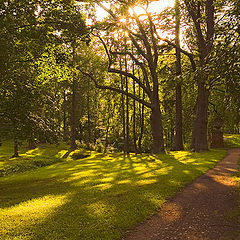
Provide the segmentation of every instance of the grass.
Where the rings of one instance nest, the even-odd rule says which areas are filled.
[[[0,239],[55,239],[110,240],[119,239],[126,234],[127,230],[150,217],[164,202],[192,180],[205,172],[225,156],[226,150],[213,150],[205,153],[191,153],[186,151],[172,152],[167,154],[153,155],[149,154],[125,157],[121,154],[108,154],[92,153],[89,157],[77,160],[64,161],[23,173],[0,177]],[[40,148],[38,158],[49,155],[53,158],[62,151],[60,146],[44,146],[47,148]]]
[[[226,147],[240,147],[240,134],[224,134],[224,138]]]
[[[10,141],[4,141],[0,149],[0,177],[15,173],[18,173],[36,169],[40,167],[51,165],[55,163],[67,160],[71,160],[74,156],[79,154],[83,156],[89,153],[88,151],[78,150],[69,154],[69,147],[67,144],[63,143],[53,145],[45,144],[40,144],[38,148],[30,150],[25,146],[21,146],[19,151],[20,157],[16,158],[10,158],[13,153],[13,143]]]

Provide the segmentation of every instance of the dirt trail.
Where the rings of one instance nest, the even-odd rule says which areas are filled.
[[[240,155],[240,149],[230,149],[226,157],[212,169],[205,174],[198,178],[167,202],[160,208],[159,212],[147,221],[141,224],[133,231],[129,233],[125,240],[184,240],[188,239],[193,240],[208,240],[229,239],[240,240],[240,225],[235,222],[234,219],[229,219],[228,214],[236,207],[237,201],[237,196],[234,190],[238,184],[229,176],[238,170],[238,159]]]

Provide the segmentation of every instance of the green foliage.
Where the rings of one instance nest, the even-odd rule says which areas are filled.
[[[225,156],[226,150],[215,150],[204,153],[192,153],[184,151],[158,155],[145,154],[136,156],[132,154],[126,158],[121,154],[93,154],[87,158],[59,163],[22,174],[0,178],[0,220],[1,224],[0,237],[4,239],[28,239],[33,236],[37,239],[60,239],[120,239],[130,229],[151,216],[164,202],[192,180],[214,166],[217,162]],[[45,153],[61,151],[52,146]]]

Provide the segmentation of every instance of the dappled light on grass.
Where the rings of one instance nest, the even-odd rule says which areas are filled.
[[[90,216],[98,219],[99,217],[102,218],[110,217],[112,216],[114,212],[114,208],[107,204],[102,201],[98,201],[100,202],[95,202],[88,205],[87,207],[87,211],[89,215]]]
[[[67,195],[46,195],[46,196],[26,201],[14,206],[8,208],[0,209],[0,238],[4,240],[6,236],[14,236],[14,233],[24,232],[24,235],[28,235],[26,229],[30,229],[41,222],[46,218],[51,216],[56,208],[66,203],[67,199]],[[29,231],[30,236],[32,231]]]
[[[31,230],[36,239],[42,239],[42,236],[47,236],[51,239],[89,239],[93,240],[106,239],[120,239],[125,231],[151,216],[163,203],[183,186],[216,164],[225,154],[224,150],[215,150],[207,153],[173,152],[166,154],[159,154],[155,155],[149,154],[138,155],[132,154],[125,156],[121,154],[101,154],[95,153],[86,158],[66,161],[25,173],[0,179],[0,202],[5,208],[4,217],[12,220],[5,228],[4,238],[8,237],[10,233],[21,239],[25,233]],[[12,215],[7,211],[11,206],[16,207],[35,199],[41,199],[47,203],[43,206],[50,206],[45,216],[40,207],[30,214],[34,220],[36,226],[24,224],[17,230],[13,230],[14,221],[20,221],[16,215]],[[46,197],[45,201],[43,196],[50,196],[61,204],[52,205]],[[24,220],[28,214],[23,212],[20,218]],[[68,196],[62,200],[58,200],[59,196]]]
[[[41,167],[50,165],[54,163],[63,161],[63,158],[68,151],[68,146],[64,143],[57,145],[42,144],[37,148],[29,150],[25,145],[21,146],[19,153],[19,157],[12,158],[12,142],[8,141],[4,141],[2,146],[0,148],[0,177],[12,174],[19,173],[35,169]]]
[[[227,145],[229,147],[240,147],[240,134],[224,134],[225,145]]]

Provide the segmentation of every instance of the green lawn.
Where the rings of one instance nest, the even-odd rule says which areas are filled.
[[[72,160],[69,156],[66,161],[60,162],[44,167],[18,174],[0,177],[0,239],[79,239],[88,240],[119,239],[132,227],[151,216],[166,199],[172,196],[183,186],[215,165],[226,154],[226,150],[215,150],[205,153],[191,153],[186,151],[176,152],[171,152],[165,155],[148,155],[138,156],[132,155],[125,157],[121,154],[106,154],[92,153],[90,157],[78,160]],[[34,151],[39,152],[38,158],[49,155],[53,158],[64,153],[60,146],[46,146]],[[7,150],[5,150],[5,159],[7,155]],[[1,151],[2,161],[4,153]],[[26,153],[22,150],[22,154],[30,154]]]
[[[240,134],[224,134],[224,138],[226,147],[240,147]]]
[[[58,162],[65,160],[64,157],[67,152],[68,154],[68,148],[69,148],[66,144],[62,143],[57,145],[41,144],[37,149],[30,150],[24,145],[20,147],[19,154],[20,152],[20,158],[10,158],[13,153],[13,145],[12,141],[4,141],[0,149],[0,177],[3,176],[15,173],[24,172],[28,170],[36,169],[36,168],[49,165]]]

